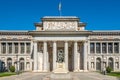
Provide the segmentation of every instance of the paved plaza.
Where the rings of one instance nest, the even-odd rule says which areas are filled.
[[[115,77],[108,76],[99,74],[100,73],[93,72],[79,73],[68,73],[72,76],[71,77],[70,79],[51,79],[50,76],[52,73],[31,73],[33,72],[29,73],[31,72],[27,73],[29,72],[18,75],[7,77],[1,77],[0,80],[120,80],[120,79],[119,79]],[[64,75],[65,76],[68,74]]]

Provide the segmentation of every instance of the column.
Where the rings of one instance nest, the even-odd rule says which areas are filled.
[[[84,71],[87,71],[87,53],[88,55],[87,51],[88,47],[87,49],[87,42],[85,40],[84,45]]]
[[[38,42],[34,41],[34,70],[36,73],[37,69],[37,43]]]
[[[21,52],[21,46],[19,41],[18,43],[18,54],[22,53]]]
[[[44,48],[43,53],[43,58],[44,64],[43,62],[44,66],[44,72],[47,72],[48,71],[47,66],[48,68],[47,61],[47,42],[45,40],[43,43],[43,50]]]
[[[78,72],[79,71],[78,62],[78,57],[77,53],[78,55],[77,46],[77,41],[75,41],[74,44],[74,72]]]
[[[90,41],[88,41],[88,54],[90,54]]]
[[[100,42],[100,44],[101,54],[103,54],[102,51],[102,42]]]
[[[8,54],[8,43],[6,41],[6,54]]]
[[[68,69],[68,42],[66,40],[64,45],[65,55],[65,67],[67,71]]]
[[[26,49],[26,42],[24,42],[25,49],[24,54],[27,54]]]
[[[14,42],[12,42],[12,54],[16,53],[14,52],[15,50]]]
[[[106,42],[106,52],[108,55],[108,42]]]
[[[55,40],[53,43],[53,70],[57,69],[56,68],[57,55],[57,45]]]
[[[95,51],[94,51],[96,55],[96,42],[94,43],[95,47]]]
[[[112,46],[113,49],[113,55],[114,53],[114,42],[112,43],[113,45],[112,44],[113,48]]]

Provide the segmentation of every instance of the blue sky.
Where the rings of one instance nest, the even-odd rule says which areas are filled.
[[[40,22],[40,18],[44,17],[45,16],[59,16],[58,5],[60,1],[61,0],[0,0],[0,30],[35,30],[34,23],[36,22]],[[62,15],[65,16],[77,16],[80,18],[81,22],[83,22],[87,23],[86,29],[89,30],[120,30],[120,0],[62,0]]]

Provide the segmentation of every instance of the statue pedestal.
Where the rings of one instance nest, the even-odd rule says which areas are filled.
[[[57,73],[68,73],[68,70],[65,69],[65,63],[64,62],[62,63],[57,63],[57,68],[52,72]]]

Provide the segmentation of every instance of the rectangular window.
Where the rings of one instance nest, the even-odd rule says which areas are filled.
[[[114,43],[114,53],[119,53],[119,43]]]
[[[96,43],[96,53],[100,53],[101,51],[100,43]]]
[[[94,50],[95,52],[95,47],[94,43],[90,43],[90,53],[95,53]]]
[[[21,51],[20,51],[22,55],[25,51],[25,47],[24,43],[20,43],[21,50],[20,48]]]
[[[113,53],[113,46],[112,48],[113,44],[112,43],[108,43],[108,53]]]
[[[102,53],[107,53],[107,48],[106,43],[102,43]]]
[[[30,53],[31,48],[30,50],[31,46],[30,43],[26,43],[26,49],[27,51],[25,52]]]
[[[10,53],[11,55],[12,51],[12,43],[8,43],[8,53]]]
[[[18,53],[18,43],[14,43],[15,49],[15,51],[13,52]]]
[[[6,52],[6,43],[2,43],[1,46],[1,51],[4,55]]]

